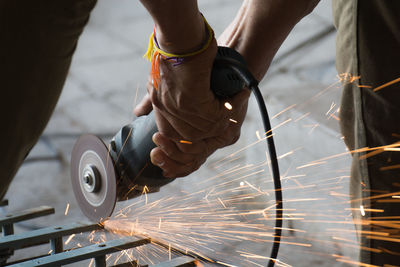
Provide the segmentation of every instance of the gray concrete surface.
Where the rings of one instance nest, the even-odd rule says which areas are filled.
[[[335,118],[340,100],[341,89],[336,76],[334,32],[312,42],[307,42],[303,48],[294,50],[298,45],[332,26],[331,1],[322,1],[315,11],[297,25],[278,53],[276,61],[261,85],[274,126],[280,126],[273,132],[278,152],[285,199],[286,217],[284,227],[298,230],[284,230],[284,241],[307,244],[311,247],[282,243],[278,259],[292,266],[348,266],[339,259],[357,261],[357,240],[352,232],[351,215],[346,202],[348,195],[349,156],[326,158],[346,151]],[[133,118],[132,109],[144,94],[149,65],[142,57],[147,45],[148,36],[153,26],[151,20],[139,2],[126,0],[114,1],[100,0],[80,40],[64,90],[53,116],[42,137],[18,173],[7,195],[10,202],[9,211],[44,205],[50,205],[56,208],[56,214],[43,219],[38,219],[16,226],[19,232],[34,228],[86,220],[76,203],[70,185],[69,163],[72,146],[81,133],[93,133],[103,136],[105,141]],[[171,196],[200,192],[209,193],[224,181],[228,182],[225,193],[216,194],[223,199],[245,193],[254,194],[254,189],[263,192],[252,201],[239,201],[229,209],[261,210],[273,204],[273,189],[266,161],[266,147],[263,141],[244,149],[258,140],[256,132],[263,132],[255,100],[251,100],[240,140],[233,146],[217,151],[200,170],[163,188],[160,193],[149,196],[149,201]],[[252,253],[267,257],[271,248],[271,242],[257,242],[253,240],[233,240],[209,245],[213,250],[198,248],[203,253],[240,266],[266,266],[266,259],[248,256]],[[241,2],[237,0],[199,0],[201,10],[219,35],[233,17]],[[259,168],[253,169],[249,168],[235,179],[222,174],[231,167],[261,164]],[[37,254],[38,250],[31,250],[16,254],[15,258]],[[194,219],[195,210],[179,219],[189,222]],[[151,217],[151,212],[142,216],[157,226],[158,218]],[[236,188],[245,181],[254,187],[245,186],[242,192]],[[192,230],[213,233],[205,224],[204,229]],[[251,221],[251,217],[241,216],[241,222]],[[179,230],[171,231],[170,239],[174,239]],[[203,199],[191,198],[189,206]],[[133,202],[118,204],[117,210]],[[69,203],[70,207],[67,217],[63,213]],[[272,229],[273,221],[265,221],[266,225]],[[41,252],[46,253],[49,248],[41,247]],[[216,175],[221,177],[205,182]],[[311,162],[318,162],[313,166],[306,166]],[[211,207],[208,213],[216,211]]]

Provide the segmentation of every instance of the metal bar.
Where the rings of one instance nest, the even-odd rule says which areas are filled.
[[[60,265],[64,265],[73,263],[93,258],[127,249],[136,247],[145,244],[150,243],[150,239],[139,239],[135,237],[127,237],[121,239],[113,240],[103,243],[75,249],[61,253],[47,256],[36,260],[29,261],[14,265],[10,265],[13,267],[33,267],[35,266],[48,267]]]
[[[86,232],[94,230],[102,229],[101,225],[95,224],[74,223],[68,225],[57,227],[50,227],[37,230],[31,231],[16,235],[0,238],[0,249],[6,248],[10,248],[17,249],[31,246],[47,242],[52,239],[76,233]]]
[[[165,262],[158,264],[150,266],[152,267],[183,267],[196,266],[196,259],[188,256],[181,256],[183,257],[178,257],[171,260],[171,261]]]
[[[95,261],[95,267],[106,267],[106,257],[105,255],[101,255],[101,256],[96,257],[94,263]]]
[[[3,236],[7,236],[15,234],[14,233],[14,229],[13,224],[6,224],[2,225]]]
[[[16,212],[12,214],[8,214],[4,217],[0,217],[0,226],[11,224],[18,222],[35,218],[51,214],[54,214],[54,208],[47,206],[42,206],[40,207],[34,208]]]
[[[148,267],[148,265],[147,264],[143,265],[137,264],[139,263],[135,260],[133,261],[127,262],[118,264],[116,265],[111,266],[114,267]]]
[[[51,253],[51,254],[55,254],[63,252],[63,244],[62,237],[58,237],[50,239],[50,247],[52,252]]]

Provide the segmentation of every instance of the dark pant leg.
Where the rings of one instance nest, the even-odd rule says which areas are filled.
[[[0,0],[0,86],[1,90],[0,103],[0,140],[1,144],[0,155],[0,199],[4,196],[12,179],[29,151],[37,141],[48,121],[56,104],[62,89],[78,39],[88,20],[90,12],[97,0]],[[25,186],[29,186],[28,180]]]
[[[400,82],[377,91],[373,89],[400,77],[400,1],[394,0],[358,0],[358,64],[361,84],[366,86],[361,89],[362,107],[362,114],[365,127],[366,141],[368,147],[378,147],[393,144],[400,141]],[[400,191],[400,151],[378,151],[381,153],[367,158],[367,165],[369,177],[371,196],[376,196]],[[371,254],[370,263],[376,265],[390,264],[395,265],[400,265],[400,243],[375,239],[378,236],[370,236],[370,246],[382,252]],[[394,221],[400,224],[400,203],[390,197],[373,199],[370,204],[372,209],[384,210],[384,212],[371,212],[371,219],[375,221]],[[371,225],[371,230],[388,233],[390,238],[398,239],[400,235],[399,228],[385,226],[380,223]]]
[[[339,73],[347,73],[343,89],[340,115],[342,132],[347,146],[351,150],[367,147],[373,148],[392,144],[399,141],[400,123],[400,87],[398,83],[374,92],[374,88],[400,77],[400,1],[394,0],[333,0],[335,23],[338,29],[337,40],[337,66]],[[400,222],[400,205],[391,196],[381,197],[382,194],[388,194],[400,191],[400,152],[377,150],[378,154],[373,155],[366,153],[354,153],[353,157],[350,189],[354,220],[359,231],[358,235],[361,242],[360,262],[381,266],[388,264],[396,266],[400,264],[400,242],[383,241],[382,238],[390,238],[399,239],[400,235],[398,224],[382,226],[387,221]],[[361,205],[367,210],[364,215],[361,211]],[[348,79],[351,74],[356,79]],[[389,236],[379,236],[383,233]],[[372,213],[367,211],[373,209]],[[381,232],[376,234],[372,232]]]

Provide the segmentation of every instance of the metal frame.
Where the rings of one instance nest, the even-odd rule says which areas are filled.
[[[0,265],[16,267],[47,266],[60,266],[87,260],[94,259],[94,267],[105,267],[107,255],[116,252],[141,246],[152,243],[165,248],[168,254],[167,246],[158,242],[153,241],[149,238],[144,238],[135,236],[131,236],[100,243],[65,251],[63,247],[63,237],[73,234],[103,229],[103,227],[99,224],[74,223],[57,227],[49,227],[23,233],[19,234],[14,234],[14,224],[23,221],[55,213],[54,209],[46,206],[30,209],[12,213],[0,218],[0,227],[3,232],[3,237],[0,238]],[[40,245],[40,244],[50,243],[51,255],[39,255],[36,257],[22,260],[17,262],[7,264],[3,261],[13,254],[14,250]],[[152,267],[196,266],[197,258],[193,255],[185,254],[174,248],[169,248],[176,256],[169,261],[154,265]],[[113,267],[134,266],[139,266],[135,260],[130,262],[116,265]],[[0,203],[6,205],[9,203],[5,201]]]

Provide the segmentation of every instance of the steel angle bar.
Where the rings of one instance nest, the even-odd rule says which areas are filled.
[[[71,223],[67,225],[56,227],[50,227],[27,232],[15,235],[6,236],[0,239],[0,249],[7,248],[18,249],[44,243],[56,238],[73,234],[101,229],[103,228],[98,224]]]
[[[18,222],[35,218],[51,214],[54,214],[55,211],[54,208],[47,206],[40,206],[40,207],[28,209],[27,210],[19,211],[7,214],[7,215],[0,217],[0,226],[2,226],[12,224]]]
[[[153,265],[150,266],[152,267],[183,267],[196,266],[196,259],[188,256],[182,256],[172,259],[171,261],[165,262],[159,264]]]
[[[94,258],[97,266],[105,266],[105,255],[140,246],[151,242],[149,239],[141,239],[134,237],[126,237],[121,239],[113,240],[99,244],[95,244],[93,245],[75,249],[57,254],[51,255],[38,259],[21,263],[15,264],[9,266],[16,267],[37,267],[39,266],[44,267],[48,267],[64,265],[73,263],[85,260]]]
[[[133,261],[122,263],[115,265],[111,266],[114,267],[148,267],[148,265],[146,264],[142,265],[138,264],[136,260],[133,260]]]

